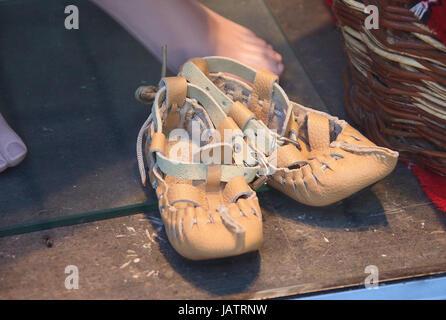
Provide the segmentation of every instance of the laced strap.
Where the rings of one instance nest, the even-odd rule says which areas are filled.
[[[176,177],[192,180],[206,180],[209,166],[205,163],[193,163],[175,160],[171,159],[165,155],[162,147],[159,146],[163,143],[159,142],[156,147],[151,147],[148,153],[147,160],[151,170],[156,166],[165,174]],[[137,140],[137,155],[138,165],[143,185],[146,185],[147,177],[143,154],[144,144],[144,138],[147,142],[147,145],[151,145],[156,137],[163,135],[163,123],[159,107],[160,101],[166,97],[166,88],[162,87],[157,93],[155,99],[152,109],[152,112],[144,123],[139,132]],[[260,168],[257,165],[248,167],[233,165],[224,165],[221,165],[221,181],[226,182],[237,176],[242,176],[247,182],[251,182],[255,178],[257,173]],[[210,104],[217,104],[206,93],[198,87],[188,84],[187,87],[187,96],[197,98],[204,106],[208,104],[208,109]],[[214,105],[214,110],[209,109],[209,113],[214,120],[222,123],[221,119],[225,120],[226,116],[223,111],[220,115]],[[228,148],[232,151],[230,145],[226,143],[212,145],[212,148]],[[202,149],[206,152],[207,147]],[[225,121],[222,126],[225,127]]]
[[[151,113],[140,129],[138,134],[136,146],[137,152],[137,156],[138,166],[142,183],[145,187],[146,186],[147,180],[146,170],[144,162],[143,150],[144,142],[144,137],[145,139],[146,135],[148,140],[150,136],[149,133],[150,129],[152,126],[153,118]]]
[[[200,63],[198,64],[194,61],[188,61],[181,68],[180,75],[185,77],[189,82],[203,88],[217,101],[225,114],[232,118],[248,139],[248,149],[247,156],[244,160],[245,166],[252,166],[254,162],[262,168],[257,172],[256,179],[250,184],[255,190],[266,182],[271,171],[266,156],[272,154],[277,147],[284,144],[284,140],[276,132],[269,129],[264,122],[256,120],[253,112],[240,102],[234,102],[215,85],[209,78],[209,73],[222,72],[232,73],[250,82],[254,82],[257,74],[257,71],[234,60],[222,57],[208,57],[199,59]],[[289,101],[282,89],[278,85],[275,76],[266,76],[264,73],[264,81],[261,82],[262,76],[257,79],[257,93],[261,87],[268,88],[264,90],[267,93],[262,93],[261,98],[271,100],[274,95],[285,104],[290,105]],[[285,123],[288,123],[291,113],[291,108],[289,108]],[[261,86],[262,82],[266,84]],[[282,133],[286,132],[284,128]]]

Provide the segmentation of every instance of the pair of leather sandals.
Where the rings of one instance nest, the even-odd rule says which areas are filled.
[[[178,253],[189,259],[200,260],[234,256],[259,249],[263,241],[262,215],[255,190],[266,183],[301,203],[312,206],[326,206],[341,200],[387,176],[396,167],[398,152],[377,146],[344,121],[325,113],[305,107],[290,100],[278,83],[278,76],[265,71],[256,70],[230,58],[216,56],[190,59],[183,65],[177,77],[162,78],[154,100],[151,113],[139,132],[137,144],[137,156],[143,184],[147,182],[146,165],[149,179],[159,199],[159,207],[169,241]]]

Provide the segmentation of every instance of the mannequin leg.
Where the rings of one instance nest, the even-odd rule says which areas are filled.
[[[161,59],[161,48],[165,43],[168,48],[168,66],[174,73],[189,58],[200,56],[218,55],[230,57],[241,61],[253,67],[261,68],[279,74],[283,71],[282,57],[268,44],[263,40],[259,38],[250,30],[223,17],[202,5],[192,0],[91,0],[109,14],[142,43],[154,55]]]

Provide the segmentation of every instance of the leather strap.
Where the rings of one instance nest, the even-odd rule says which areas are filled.
[[[179,178],[191,180],[207,180],[207,165],[203,163],[192,163],[173,160],[166,157],[159,153],[156,153],[156,162],[160,170],[165,174]],[[259,166],[252,167],[248,167],[233,165],[221,165],[221,181],[226,182],[237,176],[242,176],[249,183],[254,180],[260,168]]]
[[[254,82],[257,72],[255,69],[231,58],[218,56],[211,56],[202,58],[207,62],[208,68],[210,74],[223,72],[235,75],[240,78],[241,78],[250,83]],[[284,124],[282,128],[278,128],[279,132],[278,133],[283,136],[290,117],[291,112],[292,110],[290,101],[285,93],[278,83],[274,83],[272,90],[272,97],[280,103],[289,107],[286,113]],[[225,111],[232,106],[225,103],[226,95],[214,85],[213,87],[209,85],[209,92],[218,102],[224,106]],[[187,73],[191,72],[182,72],[182,75],[186,76],[190,82],[195,83],[189,79]],[[195,81],[200,81],[199,75],[195,75]],[[210,80],[211,85],[213,84]]]
[[[227,113],[218,105],[216,100],[204,91],[198,86],[190,82],[187,86],[187,97],[193,98],[200,102],[208,113],[213,123],[216,127],[220,126],[221,122],[227,118]],[[156,128],[162,128],[162,123],[161,116],[159,112],[159,105],[166,93],[163,86],[158,92],[155,98],[152,111],[153,116],[156,123]],[[250,151],[246,153],[246,158],[243,160],[250,166],[255,166],[257,162],[255,158],[252,155],[251,147],[249,146],[242,139],[241,143],[243,144],[242,148]],[[204,76],[202,72],[198,69],[194,63],[187,63],[183,66],[185,70],[189,69],[193,69],[193,74],[198,74],[200,79],[205,79],[210,82],[209,86],[215,86],[208,78]],[[251,121],[251,130],[255,131],[259,129],[260,123],[258,125],[256,121]],[[227,99],[227,105],[232,106],[233,102],[222,93],[225,99]],[[267,141],[266,145],[270,146],[270,141],[273,141],[271,137],[267,137]],[[222,92],[217,89],[220,93]]]
[[[206,180],[207,176],[207,165],[203,163],[192,163],[174,160],[170,159],[159,152],[155,152],[156,158],[154,159],[160,170],[165,174],[179,178],[194,180]],[[187,96],[198,100],[208,111],[214,115],[210,118],[217,123],[221,123],[227,116],[218,106],[215,101],[200,88],[192,84],[187,84]],[[254,180],[260,167],[256,166],[249,167],[230,165],[222,165],[221,181],[227,182],[237,176],[243,176],[248,183]],[[157,132],[162,133],[162,121],[159,108],[160,103],[166,95],[166,88],[162,87],[157,93],[153,104],[152,113],[153,119]],[[255,164],[255,158],[251,161]]]
[[[272,110],[271,105],[271,101],[273,89],[274,84],[278,82],[278,77],[274,74],[267,71],[260,70],[256,73],[253,85],[253,89],[249,104],[250,109],[256,113],[256,116],[266,124],[268,124]],[[263,101],[263,106],[259,106],[259,101]]]
[[[242,177],[235,177],[232,179],[227,183],[223,192],[223,197],[226,203],[235,203],[240,197],[244,196],[248,197],[252,195],[253,191]]]
[[[159,153],[165,154],[165,152],[166,138],[164,134],[159,132],[156,132],[152,135],[151,140],[151,144],[149,150],[150,153],[157,152],[161,152]]]
[[[160,103],[165,100],[167,90],[165,86],[160,88],[155,97],[151,114],[144,124],[138,136],[138,141],[137,150],[141,142],[142,133],[147,133],[151,135],[151,139],[146,139],[146,143],[145,152],[151,169],[149,175],[153,177],[155,170],[159,170],[158,174],[162,172],[167,175],[181,179],[196,180],[207,180],[207,165],[203,163],[193,163],[169,159],[164,153],[165,139],[163,132],[163,123],[160,110]],[[260,169],[255,158],[250,158],[246,157],[244,161],[248,162],[248,166],[236,165],[221,165],[220,181],[227,182],[236,177],[243,177],[247,183],[252,182],[255,178]],[[213,120],[216,126],[223,121],[227,116],[219,107],[213,98],[197,86],[191,84],[187,84],[187,97],[195,98],[208,110],[213,110]],[[146,184],[145,170],[141,170],[141,165],[140,167],[143,183]],[[147,143],[153,139],[154,141],[150,148]],[[246,149],[247,145],[242,138],[243,143]]]
[[[255,158],[249,154],[248,146],[245,141],[243,133],[231,117],[227,117],[224,121],[223,120],[217,128],[217,130],[220,134],[220,137],[224,143],[230,143],[233,147],[234,152],[233,155],[234,162],[238,165],[244,165],[244,161],[249,165],[256,162]],[[228,164],[225,158],[223,163]]]
[[[286,128],[285,135],[287,137],[292,133],[293,133],[297,136],[299,133],[299,126],[297,122],[296,115],[295,117],[294,112],[292,112]]]
[[[227,115],[229,110],[232,105],[233,101],[228,97],[219,89],[215,85],[197,66],[196,63],[188,62],[183,65],[180,75],[185,77],[189,83],[196,85],[202,88],[206,88],[207,92],[211,95]]]
[[[186,83],[186,97],[195,99],[201,103],[206,110],[215,126],[218,126],[227,116],[225,112],[219,107],[216,101],[197,86],[190,84]],[[170,94],[166,91],[170,90],[165,86],[160,88],[155,97],[152,109],[152,113],[157,131],[159,132],[162,131],[162,120],[160,112],[160,105],[163,100]],[[160,84],[164,83],[162,80]],[[183,77],[180,78],[184,79]]]
[[[216,143],[213,144],[208,144],[200,148],[193,156],[193,162],[206,164],[210,165],[215,164],[224,164],[231,165],[233,156],[233,149],[230,144]]]
[[[168,108],[173,105],[178,105],[176,106],[182,107],[185,101],[187,93],[187,82],[186,78],[182,77],[166,77],[161,80],[159,85],[160,87],[165,86],[166,88],[166,103]]]
[[[208,165],[207,168],[207,174],[206,185],[207,189],[216,189],[220,187],[221,179],[222,176],[221,165]]]
[[[226,117],[219,125],[216,129],[219,133],[220,135],[221,141],[224,142],[232,141],[232,137],[235,135],[243,136],[242,132],[235,121],[230,117]],[[230,135],[227,134],[230,133]]]
[[[188,60],[185,62],[191,62],[195,64],[208,78],[210,74],[209,72],[208,65],[205,59],[204,59],[200,57],[196,57]],[[180,73],[181,72],[184,65],[185,64],[183,64],[180,69]]]
[[[183,77],[168,77],[161,79],[159,86],[166,86],[166,95],[167,115],[164,126],[166,131],[169,131],[177,127],[180,121],[180,113],[178,112],[178,108],[182,107],[185,102],[187,91],[187,80]]]
[[[315,150],[321,150],[325,149],[329,146],[330,142],[329,123],[329,119],[313,112],[308,114],[307,125],[309,141],[310,146],[312,151]]]
[[[234,102],[229,110],[228,115],[237,123],[238,127],[244,130],[246,126],[249,121],[255,119],[254,113],[245,106],[245,105],[238,101]]]
[[[210,94],[221,107],[226,114],[228,114],[230,109],[235,103],[225,94],[207,77],[200,71],[194,63],[186,63],[183,67],[181,74],[183,76],[192,84],[194,84],[199,87],[206,88]],[[265,124],[253,118],[251,118],[245,125],[242,130],[251,140],[256,132],[263,132],[267,135],[264,138],[265,143],[255,147],[268,156],[272,151],[273,143],[275,140],[275,136],[272,131],[267,128]],[[222,62],[218,66],[223,66],[227,65],[232,66],[235,70],[240,70],[239,64],[233,60],[219,57],[217,61]],[[252,147],[248,146],[249,151],[246,161],[249,165],[254,165],[255,159],[249,156],[253,153]],[[283,99],[287,99],[282,89],[279,87],[274,89],[275,91],[279,90],[280,95]],[[204,58],[208,63],[209,71],[213,72],[211,68],[211,62],[210,58]],[[251,72],[252,69],[242,68],[244,71],[248,70],[247,73]],[[252,79],[255,77],[255,71],[252,71],[253,73]],[[222,67],[221,71],[226,71]],[[284,127],[282,131],[286,131]],[[290,117],[287,114],[287,119]],[[235,117],[233,113],[230,114]]]
[[[193,180],[206,180],[206,164],[200,163],[188,163],[170,159],[160,153],[156,153],[156,162],[163,173],[176,177]],[[187,86],[187,96],[198,100],[206,109],[215,125],[219,125],[227,116],[219,107],[214,100],[199,87],[189,83]],[[226,182],[236,176],[243,176],[248,183],[253,181],[260,167],[256,165],[256,160],[249,152],[244,160],[250,167],[227,165],[222,165],[222,181]],[[156,94],[152,109],[152,113],[153,119],[157,132],[162,132],[162,122],[159,106],[166,95],[166,88],[162,86]],[[243,149],[248,148],[248,146],[244,143]]]
[[[153,173],[153,168],[152,164],[157,162],[156,161],[156,153],[161,153],[159,154],[165,155],[166,141],[165,135],[160,132],[156,132],[152,135],[151,140],[151,144],[149,148],[147,144],[149,140],[146,140],[146,158],[148,162],[148,165],[150,169],[148,174],[149,176],[149,181],[153,184],[155,180]]]

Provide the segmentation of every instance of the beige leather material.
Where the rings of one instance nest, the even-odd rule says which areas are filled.
[[[313,113],[309,113],[307,122],[309,142],[311,150],[322,150],[327,149],[330,143],[329,119],[319,114]]]
[[[194,63],[185,63],[179,75],[185,76],[189,82],[206,89],[211,96],[218,102],[223,110],[228,113],[233,103],[230,97],[226,96],[224,92],[219,89],[209,78],[202,73]],[[210,74],[232,74],[239,78],[244,79],[244,81],[250,83],[254,82],[257,72],[256,70],[233,59],[227,57],[215,56],[202,58],[207,62]],[[277,102],[276,105],[288,106],[291,103],[285,93],[278,83],[274,83],[272,91],[272,95]],[[287,108],[283,113],[284,119],[276,126],[280,128],[278,132],[280,135],[284,135],[291,113],[291,108]],[[253,129],[258,127],[255,120],[249,122]],[[243,131],[245,129],[241,127]]]
[[[267,160],[271,163],[276,163],[276,167],[281,168],[285,168],[293,166],[300,163],[303,164],[307,161],[303,153],[298,150],[295,146],[291,144],[286,145],[278,148]]]
[[[166,86],[166,104],[168,108],[174,105],[181,107],[184,105],[186,97],[187,91],[187,80],[183,77],[165,77],[160,82],[160,86]]]
[[[207,187],[212,188],[218,188],[220,187],[221,179],[221,166],[219,165],[208,165],[207,170],[207,177],[206,184],[207,182]]]
[[[164,134],[159,132],[155,132],[152,136],[151,139],[151,143],[149,151],[152,153],[155,152],[159,152],[163,154],[165,154],[166,138]]]
[[[335,158],[319,155],[317,159],[310,160],[307,165],[294,170],[280,169],[275,172],[273,179],[269,180],[270,185],[294,199],[302,203],[313,206],[325,206],[335,203],[376,182],[393,170],[398,158],[394,156],[383,159],[372,153],[364,154],[346,153],[338,149],[332,151],[338,153],[343,154],[344,158]]]
[[[307,127],[310,151],[307,151],[305,145],[300,138],[298,140],[303,147],[301,152],[304,159],[304,164],[291,170],[284,167],[278,168],[268,183],[272,186],[294,199],[302,203],[313,206],[326,206],[341,200],[378,181],[390,173],[396,165],[399,153],[375,145],[346,123],[328,115],[293,103],[294,112],[307,114]],[[335,122],[341,131],[334,142],[330,142],[329,121]]]
[[[398,157],[398,152],[377,146],[351,127],[346,122],[322,112],[302,106],[289,100],[282,88],[271,80],[256,80],[257,76],[262,74],[232,59],[221,57],[205,57],[210,73],[209,79],[192,67],[185,68],[184,76],[191,82],[205,88],[209,88],[209,92],[228,114],[228,108],[233,108],[232,101],[236,89],[244,95],[238,99],[246,101],[251,93],[250,108],[255,114],[256,118],[262,120],[270,129],[275,130],[282,136],[273,152],[262,152],[270,157],[270,167],[269,184],[296,200],[308,205],[323,206],[337,202],[378,181],[388,175],[395,167]],[[230,114],[246,135],[245,127],[257,121],[252,119],[244,123],[237,120],[237,112]],[[272,108],[266,109],[267,104],[274,100],[274,114],[281,113],[282,119],[272,118],[276,121],[268,121]],[[258,105],[263,105],[262,112],[259,113]],[[271,165],[276,160],[277,167]],[[246,81],[240,82],[239,77]],[[251,87],[245,83],[252,83]],[[267,109],[269,113],[265,116]],[[264,180],[258,179],[254,182]]]
[[[218,128],[221,130],[230,129],[234,132],[233,137],[243,136],[235,122],[220,110],[214,99],[203,90],[191,84],[187,84],[186,96],[183,105],[170,105],[177,107],[176,112],[181,120],[176,126],[189,132],[189,139],[169,140],[165,139],[173,128],[166,127],[166,122],[169,118],[167,96],[177,103],[182,96],[175,90],[181,90],[180,81],[169,81],[163,80],[162,86],[156,94],[151,116],[145,122],[138,135],[137,154],[141,172],[145,172],[141,165],[143,139],[144,135],[150,136],[145,143],[146,153],[152,157],[149,174],[155,188],[161,215],[169,242],[179,254],[188,259],[201,260],[233,256],[260,249],[263,241],[262,216],[255,192],[249,189],[247,182],[254,180],[260,166],[246,167],[232,164],[233,159],[229,159],[226,164],[203,164],[206,155],[215,156],[214,152],[222,151],[223,156],[227,153],[232,155],[233,149],[231,143],[204,142],[204,146],[198,145],[190,138],[194,120],[198,122],[201,136],[205,130]],[[186,147],[178,149],[178,143]],[[196,157],[199,162],[193,162]],[[152,140],[149,147],[148,140]]]
[[[229,110],[228,116],[232,118],[243,131],[249,121],[255,118],[255,117],[254,113],[250,110],[243,104],[241,102],[237,101],[238,102],[234,102]]]
[[[182,161],[170,159],[159,154],[156,154],[157,164],[162,172],[166,174],[171,175],[185,179],[200,180],[206,180],[206,165],[201,163],[190,163]],[[214,123],[219,123],[227,117],[222,110],[214,108],[220,108],[216,104],[212,97],[208,96],[206,92],[196,86],[189,84],[187,90],[189,96],[207,105],[206,109],[213,111],[208,113]],[[226,182],[237,176],[243,176],[248,183],[255,179],[257,173],[260,168],[255,162],[250,161],[246,157],[245,162],[252,163],[250,167],[245,167],[240,164],[236,166],[232,165],[222,165],[222,181]],[[164,127],[160,110],[160,106],[165,96],[166,88],[162,87],[156,94],[151,116],[148,120],[152,119],[153,123],[153,127],[157,130],[162,130]],[[144,124],[138,136],[139,141],[144,131]],[[145,173],[140,164],[140,170],[142,177]],[[242,147],[244,151],[246,144]],[[137,145],[139,150],[140,143]],[[247,152],[247,157],[250,155]],[[139,163],[142,163],[139,158]]]
[[[305,204],[315,206],[326,206],[341,200],[378,181],[390,173],[396,165],[398,158],[398,153],[389,149],[377,146],[344,121],[340,120],[325,113],[308,108],[292,102],[293,112],[297,114],[306,115],[306,123],[311,152],[303,152],[306,164],[296,169],[279,168],[269,181],[270,185],[298,201]],[[330,120],[337,126],[338,133],[335,140],[330,142]],[[299,139],[302,146],[304,143]]]
[[[227,142],[231,137],[235,135],[239,135],[243,136],[242,132],[235,121],[230,117],[227,117],[221,122],[217,128],[218,133],[219,132],[221,139],[222,142]],[[230,133],[229,137],[228,133]]]
[[[223,194],[223,196],[226,202],[230,203],[234,203],[241,197],[248,197],[255,193],[254,192],[242,177],[235,177],[226,184]]]
[[[164,126],[165,127],[164,131],[169,131],[176,127],[180,121],[180,114],[178,111],[179,107],[183,106],[186,98],[187,88],[187,80],[183,77],[167,77],[161,80],[161,85],[165,85],[167,89],[166,98],[167,111],[168,113]]]
[[[251,110],[253,110],[257,118],[261,120],[266,124],[268,124],[271,110],[270,102],[272,96],[273,86],[278,80],[277,75],[267,71],[259,70],[256,74],[253,84],[253,88],[249,105]],[[259,106],[259,101],[263,101],[263,106]]]
[[[245,137],[243,133],[235,122],[231,117],[227,117],[224,121],[221,122],[217,129],[220,134],[222,140],[223,139],[225,143],[231,143],[234,149],[234,158],[234,162],[238,165],[245,165],[247,162],[249,151],[244,138]],[[225,164],[227,164],[227,159],[225,159]]]
[[[178,110],[179,106],[175,104],[171,106],[168,112],[169,112],[166,118],[163,131],[170,131],[176,127],[177,127],[181,120],[180,116],[180,112]]]
[[[222,143],[212,143],[214,144],[209,144],[201,148],[192,156],[193,162],[199,163],[212,164],[218,164],[231,165],[233,157],[233,149],[231,145]],[[220,176],[219,178],[223,181],[223,178]]]
[[[148,139],[146,142],[146,157],[148,164],[149,168],[152,168],[154,163],[156,159],[156,153],[160,153],[161,155],[165,155],[166,139],[164,134],[160,132],[156,132],[152,135],[150,147],[148,145]],[[153,184],[155,180],[154,176],[152,171],[149,171],[149,180],[151,184]],[[147,185],[144,183],[143,181],[143,185]]]
[[[194,63],[189,62],[184,65],[181,75],[186,77],[189,82],[190,83],[205,89],[207,93],[215,99],[219,104],[220,108],[224,113],[229,114],[229,109],[233,106],[234,102],[231,98],[227,96],[207,77],[202,73]],[[244,132],[252,132],[264,131],[266,134],[264,138],[265,142],[262,146],[258,146],[259,150],[264,153],[269,155],[275,142],[276,134],[270,130],[266,130],[266,125],[262,122],[251,118],[243,127],[239,125]],[[247,148],[250,149],[247,155],[246,163],[251,167],[256,161],[251,155],[255,153],[247,143]],[[228,58],[216,57],[212,57],[217,59],[217,61],[223,61],[223,64],[231,66],[237,65],[236,61]],[[279,86],[274,86],[273,92],[279,92],[279,102],[286,98],[282,92],[283,91]],[[248,74],[252,74],[253,80],[255,76],[255,72],[247,66],[245,70]],[[205,59],[211,71],[212,59],[208,57]],[[236,114],[231,114],[231,115],[237,123]],[[285,131],[286,123],[283,123],[283,127],[281,131]],[[287,120],[290,113],[286,115]]]
[[[164,174],[171,175],[182,179],[195,180],[206,180],[207,174],[207,164],[201,163],[192,163],[170,159],[161,155],[160,153],[156,153],[156,164]],[[254,180],[259,169],[259,168],[246,167],[235,165],[222,165],[222,174],[221,181],[226,182],[237,176],[243,176],[248,183]]]
[[[290,134],[298,135],[299,131],[299,126],[297,122],[297,118],[295,117],[294,113],[291,113],[290,119],[288,122],[284,136],[286,137],[290,136]]]
[[[200,206],[206,208],[207,206],[205,193],[200,189],[195,187],[190,184],[172,184],[168,189],[167,197],[170,205],[174,205],[179,202],[184,202],[189,203],[197,207]]]
[[[209,76],[209,70],[207,62],[202,58],[200,57],[190,58],[186,63],[191,62],[195,64],[208,78]],[[181,73],[182,68],[181,66],[180,71]]]
[[[262,222],[262,217],[257,197],[251,195],[248,199],[240,198],[234,203],[225,203],[221,206],[217,206],[216,211],[212,212],[202,207],[194,207],[190,204],[184,207],[176,207],[170,206],[163,209],[161,214],[169,241],[178,253],[187,258],[193,260],[201,260],[219,258],[232,256],[252,251],[258,250],[263,241]]]

